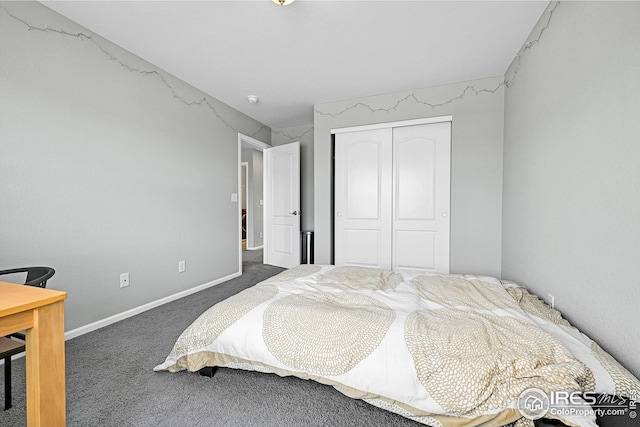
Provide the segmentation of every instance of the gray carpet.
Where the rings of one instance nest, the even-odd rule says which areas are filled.
[[[180,333],[211,305],[283,270],[276,267],[261,265],[262,251],[244,251],[242,276],[200,292],[66,342],[67,425],[83,427],[138,426],[415,426],[419,424],[369,405],[365,402],[348,398],[331,387],[290,377],[282,378],[275,375],[220,368],[214,378],[203,377],[196,373],[153,372],[152,368],[164,360]],[[14,361],[13,380],[14,407],[7,411],[0,411],[0,427],[26,426],[24,371],[24,358]],[[0,402],[4,402],[3,385],[0,389]]]

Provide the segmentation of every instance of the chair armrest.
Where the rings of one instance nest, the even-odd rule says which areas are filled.
[[[16,338],[17,338],[23,341],[26,341],[26,338],[24,334],[20,333],[13,333],[9,335]]]

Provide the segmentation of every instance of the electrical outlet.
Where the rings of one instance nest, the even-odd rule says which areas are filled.
[[[120,287],[122,288],[127,287],[131,284],[130,283],[129,273],[124,273],[120,275]]]
[[[178,270],[180,274],[186,270],[186,261],[182,260],[183,261],[179,261],[179,263]]]
[[[555,297],[551,294],[547,294],[548,298],[549,306],[550,304],[551,308],[555,308]]]
[[[259,237],[262,238],[263,238],[263,232],[259,232]]]

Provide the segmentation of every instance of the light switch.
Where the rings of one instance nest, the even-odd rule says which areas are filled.
[[[231,202],[237,202],[238,200],[238,194],[236,193],[231,193]]]

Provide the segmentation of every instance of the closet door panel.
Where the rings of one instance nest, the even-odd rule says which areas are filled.
[[[435,270],[435,247],[436,233],[429,231],[412,231],[396,230],[395,237],[396,245],[395,256],[396,262],[395,269],[426,270]]]
[[[435,205],[433,196],[435,185],[435,145],[436,141],[429,137],[410,137],[396,141],[395,154],[397,167],[395,171],[396,185],[396,220],[433,220],[435,215]]]
[[[390,128],[370,131],[353,132],[336,135],[335,146],[335,173],[334,256],[336,265],[352,265],[391,268],[391,200],[392,165],[390,161],[392,154],[392,132]]]
[[[385,263],[380,259],[381,251],[381,238],[379,230],[344,229],[344,240],[345,256],[344,265],[362,266],[373,267],[377,267]]]
[[[393,133],[394,146],[393,155],[393,257],[392,268],[402,268],[449,273],[449,218],[450,194],[450,122],[438,123],[394,128]]]
[[[345,185],[346,197],[346,204],[343,214],[344,220],[381,220],[381,179],[383,175],[382,152],[380,141],[372,140],[361,140],[345,146],[345,171],[346,181]]]

